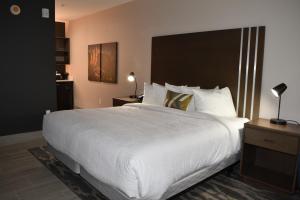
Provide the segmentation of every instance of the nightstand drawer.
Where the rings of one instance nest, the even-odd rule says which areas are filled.
[[[290,154],[297,155],[298,153],[298,138],[296,137],[286,135],[278,134],[266,130],[262,130],[249,128],[245,128],[245,135],[244,142],[246,143],[255,145],[269,149]]]

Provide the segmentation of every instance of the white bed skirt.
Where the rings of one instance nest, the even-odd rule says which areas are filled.
[[[63,153],[60,152],[50,145],[46,148],[57,157],[56,158],[62,162],[75,173],[79,174],[92,185],[104,195],[111,200],[140,200],[136,198],[131,198],[127,196],[119,190],[108,185],[102,182],[91,175],[81,166],[79,164]],[[214,165],[198,171],[176,182],[170,186],[161,199],[161,200],[165,200],[179,193],[200,182],[215,174],[228,167],[239,161],[240,156],[239,154],[235,154],[230,157],[224,160],[219,163]]]

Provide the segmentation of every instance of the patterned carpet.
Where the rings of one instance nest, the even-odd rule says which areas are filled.
[[[236,165],[233,173],[229,176],[227,176],[225,171],[221,172],[214,176],[177,195],[168,200],[300,200],[300,194],[289,195],[287,194],[277,193],[262,189],[259,189],[252,186],[241,181],[238,172],[239,165]],[[28,150],[67,186],[83,200],[110,200],[103,195],[81,177],[81,176],[74,173],[61,162],[59,161],[43,147],[37,147]]]

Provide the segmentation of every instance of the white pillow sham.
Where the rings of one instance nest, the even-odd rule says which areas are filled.
[[[232,98],[230,91],[228,87],[226,87],[221,89],[205,90],[199,89],[201,90],[193,90],[195,101],[195,107],[197,112],[202,112],[211,114],[219,116],[236,117],[236,113]]]
[[[148,83],[145,82],[144,85],[144,95],[142,103],[147,104],[154,104],[154,105],[156,104],[154,90],[152,85]]]
[[[144,83],[144,95],[142,103],[147,104],[162,106],[166,95],[165,87],[158,84],[154,83],[152,85],[148,83]]]
[[[155,96],[156,94],[156,100],[158,103],[158,105],[163,106],[164,101],[166,96],[166,92],[165,87],[156,83],[151,84],[153,85]]]

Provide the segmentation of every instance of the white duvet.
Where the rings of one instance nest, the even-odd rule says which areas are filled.
[[[173,183],[194,172],[219,162],[239,152],[241,140],[240,131],[247,119],[237,118],[221,118],[202,113],[190,113],[170,108],[141,104],[128,104],[121,107],[90,109],[83,109],[55,112],[44,116],[43,134],[48,143],[73,159],[86,169],[90,174],[102,182],[120,190],[129,197],[146,200],[158,200]]]

